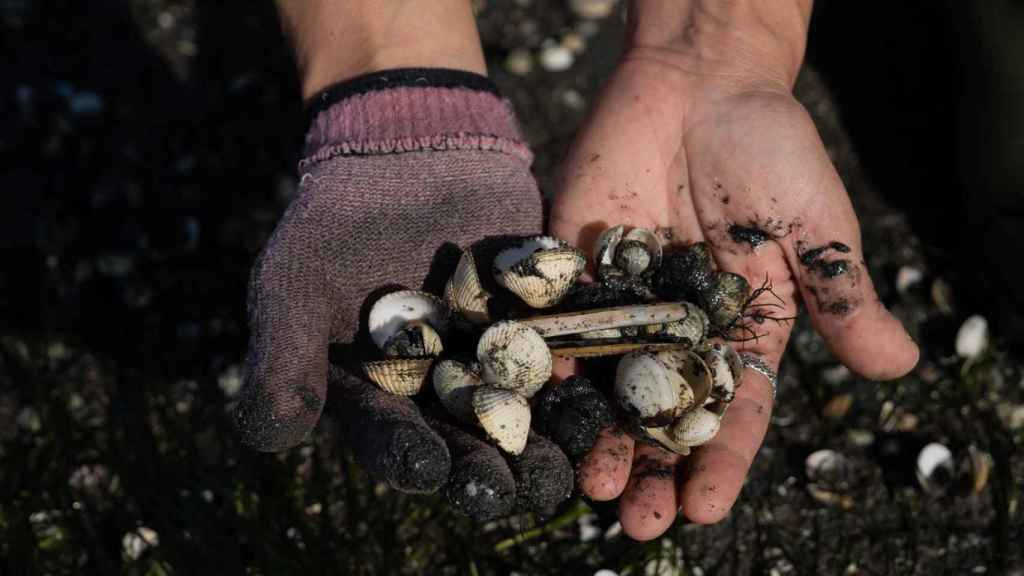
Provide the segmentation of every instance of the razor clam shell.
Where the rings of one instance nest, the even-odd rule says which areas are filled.
[[[434,359],[433,357],[421,358],[393,359],[379,361],[365,362],[362,366],[368,378],[387,392],[403,396],[412,396],[420,391],[430,371]]]
[[[668,434],[679,443],[691,447],[701,445],[711,440],[719,431],[721,422],[719,416],[710,411],[703,408],[698,408],[682,415],[668,430]]]
[[[634,352],[624,356],[618,363],[614,387],[614,394],[619,404],[625,411],[638,419],[646,426],[659,426],[668,424],[680,415],[683,409],[694,403],[694,393],[682,374],[672,366],[668,366],[655,354],[644,352]]]
[[[488,308],[488,300],[492,295],[482,287],[475,261],[470,250],[464,250],[454,273],[446,285],[445,292],[445,301],[450,308],[461,317],[473,324],[484,325],[491,321]]]
[[[434,389],[442,405],[454,416],[467,423],[477,423],[473,405],[472,398],[475,388],[484,385],[477,368],[456,360],[448,359],[442,359],[434,366],[432,378]]]
[[[485,383],[497,387],[516,391],[529,399],[550,379],[552,368],[552,357],[548,346],[537,332],[518,322],[512,321],[502,321],[491,326],[481,335],[477,347],[477,358],[480,364],[482,378]]]
[[[513,455],[521,454],[528,440],[531,416],[529,405],[525,397],[513,391],[489,386],[482,386],[475,389],[472,396],[472,406],[477,419],[489,437],[504,451]]]
[[[414,290],[403,290],[383,295],[371,308],[368,319],[368,329],[372,339],[379,349],[383,349],[387,341],[410,322],[420,320],[427,322],[442,336],[447,332],[448,312],[446,305],[438,298],[430,293]]]
[[[443,344],[440,336],[428,322],[416,320],[408,323],[394,334],[384,345],[382,350],[386,358],[404,358],[434,356],[440,355],[443,350]],[[411,338],[416,338],[418,342],[411,340],[407,333],[415,330],[418,334]],[[421,344],[421,350],[411,350],[413,343]]]
[[[623,237],[625,228],[622,224],[607,229],[600,234],[595,244],[594,260],[597,271],[599,277],[603,277],[607,271],[615,268],[615,255],[618,244]]]
[[[691,313],[692,304],[686,303],[671,302],[667,303],[634,305],[540,316],[518,320],[519,323],[531,328],[545,338],[588,332],[613,328],[622,328],[672,322],[687,318]]]
[[[551,340],[547,342],[552,355],[569,358],[586,358],[622,355],[636,351],[655,352],[670,350],[685,349],[690,344],[677,342],[655,342],[639,339],[609,338],[611,339],[581,339]]]
[[[566,246],[541,250],[533,253],[509,268],[497,274],[496,281],[533,308],[547,308],[560,302],[586,268],[586,259],[582,252],[574,248]]]

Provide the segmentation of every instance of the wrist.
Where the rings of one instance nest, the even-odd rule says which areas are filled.
[[[627,57],[669,59],[673,66],[692,74],[710,76],[738,83],[754,82],[760,85],[791,90],[802,63],[805,50],[812,0],[634,0],[630,6],[630,36],[627,42]]]

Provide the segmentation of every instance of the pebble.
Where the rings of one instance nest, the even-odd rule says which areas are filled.
[[[506,58],[504,64],[505,70],[510,74],[517,76],[526,76],[533,70],[533,57],[529,50],[522,48],[516,48],[509,53]]]
[[[562,102],[567,108],[575,110],[581,110],[585,107],[586,103],[582,95],[577,90],[569,89],[562,92],[561,96]]]
[[[570,0],[569,7],[573,14],[580,18],[587,19],[599,19],[604,18],[611,14],[617,4],[617,0]]]
[[[896,279],[896,287],[898,292],[902,294],[906,293],[914,286],[920,283],[923,279],[924,275],[922,271],[916,267],[905,265],[900,268],[897,272]]]
[[[952,452],[944,445],[937,443],[930,443],[924,447],[918,455],[916,472],[919,483],[929,493],[938,494],[942,493],[954,478],[954,464]]]
[[[832,398],[822,409],[822,413],[823,417],[833,420],[840,420],[847,414],[853,403],[853,397],[849,394],[842,394]]]
[[[571,50],[559,44],[548,42],[541,50],[539,56],[539,60],[541,67],[548,71],[555,72],[565,71],[571,68],[574,62],[574,56]]]
[[[842,482],[844,476],[848,465],[846,457],[842,454],[833,450],[827,449],[822,449],[809,454],[805,461],[805,472],[808,478],[812,481],[820,481],[834,484]]]
[[[574,32],[569,32],[563,36],[560,42],[561,46],[568,49],[575,54],[579,55],[585,51],[586,45],[584,38],[581,35]]]
[[[148,527],[142,526],[135,531],[125,534],[122,540],[122,551],[124,556],[129,560],[136,560],[148,549],[159,545],[159,536],[157,532]]]
[[[1012,404],[1002,403],[996,406],[996,412],[997,416],[1004,426],[1010,430],[1015,431],[1024,428],[1024,404]]]
[[[986,319],[979,315],[973,315],[966,319],[959,329],[955,341],[955,349],[957,354],[963,358],[972,359],[976,358],[984,352],[988,345],[989,338],[988,331],[988,324]]]

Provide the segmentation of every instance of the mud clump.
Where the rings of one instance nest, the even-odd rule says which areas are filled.
[[[748,227],[735,224],[729,227],[728,232],[730,236],[735,243],[746,243],[755,248],[759,247],[773,237],[767,232],[755,227]]]
[[[591,383],[586,377],[572,376],[557,385],[546,387],[536,396],[534,408],[534,428],[562,448],[572,462],[579,462],[590,450],[596,441],[601,430],[612,424],[613,418],[611,409],[606,399]]]

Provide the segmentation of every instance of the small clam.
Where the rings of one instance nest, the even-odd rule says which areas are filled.
[[[611,270],[615,268],[615,255],[617,246],[624,236],[625,227],[621,225],[605,229],[599,236],[595,245],[595,264],[599,276],[604,277]]]
[[[645,439],[651,441],[669,451],[682,455],[687,455],[691,452],[690,447],[676,440],[669,432],[669,428],[666,427],[658,428],[647,427],[640,430],[641,436]]]
[[[381,350],[387,358],[408,358],[430,356],[437,356],[442,352],[443,347],[440,335],[427,322],[417,320],[409,322],[388,339]]]
[[[491,295],[483,288],[478,274],[475,260],[472,255],[471,251],[467,249],[463,253],[452,277],[445,286],[445,301],[452,310],[461,317],[473,324],[481,325],[489,323],[490,319],[488,307],[488,301]]]
[[[688,410],[703,403],[710,391],[710,373],[702,360],[694,354],[687,351],[665,351],[652,354],[640,351],[625,355],[619,362],[616,373],[614,392],[621,407],[634,416],[645,426],[665,426]]]
[[[716,342],[707,344],[701,352],[702,358],[710,369],[712,378],[712,386],[709,399],[728,403],[732,402],[736,389],[739,384],[743,368],[743,362],[738,353],[731,347],[726,344]]]
[[[543,338],[535,331],[520,323],[512,321],[503,321],[492,325],[481,335],[477,347],[477,357],[481,367],[482,378],[484,382],[498,388],[513,390],[528,398],[538,391],[550,379],[552,368],[552,359],[550,351]]]
[[[508,289],[533,308],[545,308],[557,304],[565,295],[583,272],[586,266],[586,259],[583,253],[561,241],[550,237],[540,236],[526,239],[515,246],[499,252],[494,261],[494,271],[497,282]]]
[[[712,439],[717,433],[720,427],[720,417],[716,414],[703,408],[697,408],[682,415],[669,429],[669,435],[681,444],[692,447],[701,445]]]
[[[472,402],[474,412],[481,425],[490,438],[496,442],[501,449],[510,454],[515,455],[522,453],[528,438],[531,414],[528,402],[523,396],[510,390],[486,386],[476,387],[473,393]]]
[[[427,357],[425,358],[404,358],[367,362],[363,363],[363,368],[368,378],[386,391],[396,395],[407,396],[415,395],[422,387],[430,371],[434,358]]]
[[[706,314],[698,305],[682,302],[689,312],[685,318],[671,322],[642,326],[642,333],[648,336],[678,340],[688,341],[691,346],[695,346],[705,339],[708,330],[709,320]]]
[[[712,275],[706,289],[701,291],[702,306],[707,312],[712,323],[717,329],[730,329],[742,313],[750,293],[750,286],[744,277],[730,272],[718,271]]]
[[[444,335],[447,326],[448,312],[445,305],[441,300],[429,293],[413,290],[404,290],[387,294],[379,299],[371,308],[368,319],[368,330],[375,344],[382,350],[392,337],[412,322],[418,321],[428,323],[437,333]]]
[[[633,276],[656,270],[660,264],[662,256],[662,248],[656,235],[644,228],[635,228],[626,233],[623,225],[606,229],[599,237],[596,244],[595,259],[600,278],[622,273]]]
[[[433,386],[442,405],[453,415],[465,422],[475,423],[476,419],[472,402],[472,396],[475,388],[483,385],[477,366],[473,366],[451,359],[443,359],[436,364],[433,371]]]

